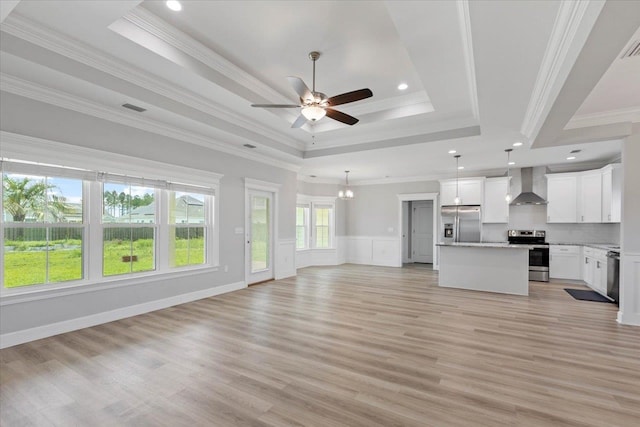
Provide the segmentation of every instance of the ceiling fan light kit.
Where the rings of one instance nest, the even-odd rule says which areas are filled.
[[[312,89],[311,91],[301,78],[293,76],[287,77],[290,83],[298,95],[300,100],[300,105],[290,104],[252,104],[251,107],[266,108],[301,108],[301,114],[294,122],[291,127],[298,128],[302,126],[308,121],[316,122],[326,116],[332,119],[349,125],[353,125],[357,123],[359,119],[334,109],[332,107],[365,99],[373,96],[372,91],[367,88],[345,93],[329,98],[324,94],[320,92],[316,92],[315,83],[315,65],[321,53],[315,51],[311,51],[309,57],[313,63],[313,76]]]

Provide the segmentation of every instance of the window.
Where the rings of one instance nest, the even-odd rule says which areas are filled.
[[[296,249],[307,249],[310,247],[309,242],[309,205],[297,205],[296,210]]]
[[[298,195],[296,210],[296,250],[309,249],[334,249],[335,233],[335,221],[334,217],[335,205],[335,197]]]
[[[21,293],[21,289],[69,287],[118,280],[134,275],[160,274],[185,269],[217,265],[217,231],[215,217],[217,213],[214,197],[220,175],[184,169],[181,175],[188,181],[192,175],[199,175],[205,179],[213,176],[214,183],[210,187],[96,172],[83,169],[0,159],[2,183],[0,213],[0,292],[2,296]],[[146,171],[171,171],[171,165],[155,164]]]
[[[206,198],[204,194],[169,191],[169,221],[170,229],[169,246],[170,266],[175,267],[204,264],[206,259],[206,238],[205,234],[208,223],[208,215],[206,215]]]
[[[103,206],[102,213],[103,231],[103,276],[108,276],[138,272],[155,270],[155,257],[156,213],[155,192],[154,188],[148,188],[126,184],[104,182],[103,187]]]
[[[332,232],[331,228],[333,207],[324,205],[314,205],[315,226],[315,248],[332,248],[332,240],[331,236]]]
[[[83,239],[85,232],[83,213],[83,180],[48,176],[29,175],[16,173],[2,173],[2,195],[3,261],[3,275],[4,287],[11,288],[31,285],[79,280],[83,278]]]

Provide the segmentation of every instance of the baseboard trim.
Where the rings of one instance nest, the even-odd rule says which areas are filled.
[[[0,335],[0,349],[9,347],[68,332],[118,320],[178,305],[226,293],[242,289],[247,287],[244,281],[224,285],[162,299],[125,307],[114,310],[103,312],[51,324],[3,334]]]
[[[618,311],[616,320],[619,324],[636,326],[640,326],[640,315],[637,314],[625,315],[622,311]]]

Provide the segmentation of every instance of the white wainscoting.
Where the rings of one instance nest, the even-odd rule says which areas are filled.
[[[167,298],[121,308],[109,311],[50,324],[0,335],[0,348],[4,348],[64,333],[134,316],[209,297],[246,288],[246,283],[243,281],[183,294]]]
[[[296,251],[296,268],[303,268],[311,266],[330,265],[337,265],[348,263],[383,266],[402,267],[398,260],[401,260],[401,240],[395,237],[375,236],[336,236],[336,247],[332,249],[313,249]]]
[[[278,246],[276,251],[275,268],[274,274],[276,280],[294,276],[296,275],[296,256],[295,239],[280,239],[276,242]]]
[[[401,267],[402,265],[400,261],[402,257],[401,239],[395,237],[377,236],[345,236],[346,246],[346,262],[349,263],[371,265]]]
[[[640,253],[621,254],[620,267],[620,298],[621,304],[617,319],[619,323],[631,325],[640,325]]]
[[[338,251],[337,247],[332,249],[311,249],[296,251],[296,268],[303,268],[311,266],[339,265],[345,262],[338,259]]]

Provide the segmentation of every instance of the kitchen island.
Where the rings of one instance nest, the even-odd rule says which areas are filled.
[[[439,286],[446,287],[518,295],[528,295],[529,287],[529,253],[530,245],[513,245],[506,243],[460,243],[438,244],[439,250]]]

